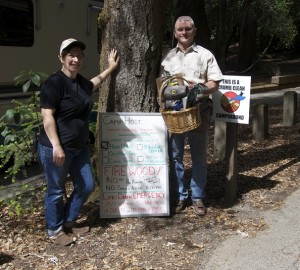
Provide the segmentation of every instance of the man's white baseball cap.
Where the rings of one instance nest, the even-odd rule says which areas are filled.
[[[84,43],[73,38],[69,38],[69,39],[64,40],[61,45],[60,48],[60,56],[62,53],[62,51],[66,50],[72,47],[80,47],[83,51],[86,47],[86,45]]]

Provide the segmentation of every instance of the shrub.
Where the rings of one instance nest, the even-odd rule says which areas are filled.
[[[40,126],[42,122],[39,107],[39,95],[40,93],[39,88],[42,82],[47,76],[45,73],[39,72],[35,72],[31,71],[22,71],[15,79],[17,85],[22,84],[22,89],[24,93],[31,92],[30,96],[27,100],[23,101],[12,100],[12,108],[8,109],[4,115],[0,119],[0,131],[3,138],[3,143],[0,147],[0,157],[1,163],[0,168],[6,168],[5,175],[5,179],[9,178],[13,183],[16,179],[16,176],[21,170],[26,177],[25,166],[37,161],[37,154],[35,150],[36,137],[40,129]]]

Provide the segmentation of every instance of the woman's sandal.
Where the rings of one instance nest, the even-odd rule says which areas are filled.
[[[51,242],[55,243],[54,244],[66,246],[73,244],[76,240],[76,238],[68,236],[64,231],[61,231],[55,235],[50,237]]]

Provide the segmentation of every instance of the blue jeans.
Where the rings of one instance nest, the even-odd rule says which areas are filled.
[[[79,149],[65,150],[65,162],[63,166],[59,167],[53,163],[53,149],[42,145],[39,142],[38,149],[39,159],[43,167],[46,180],[45,207],[45,216],[48,235],[51,236],[55,234],[61,230],[63,226],[67,224],[69,228],[74,224],[80,213],[81,208],[88,198],[94,189],[94,179],[93,177],[89,149]],[[68,174],[70,175],[74,188],[72,193],[66,202],[64,201],[65,187]]]
[[[207,180],[207,152],[208,134],[208,130],[195,132],[191,131],[185,133],[179,134],[170,134],[169,143],[170,171],[170,185],[171,197],[173,194],[173,200],[186,200],[189,196],[188,192],[188,188],[187,181],[185,178],[184,165],[183,161],[185,140],[186,136],[188,137],[190,147],[192,164],[192,173],[190,185],[191,191],[191,199],[194,200],[203,199],[205,196],[205,188]]]

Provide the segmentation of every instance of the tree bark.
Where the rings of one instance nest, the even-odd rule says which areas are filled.
[[[119,67],[113,76],[103,86],[100,92],[99,105],[99,111],[118,112],[152,112],[158,109],[156,100],[157,92],[155,80],[158,73],[161,60],[161,54],[165,12],[165,0],[151,0],[144,1],[134,0],[124,1],[111,0],[105,1],[103,10],[99,16],[99,20],[102,30],[102,43],[100,67],[103,71],[107,62],[107,54],[111,47],[118,50],[120,58],[120,63]]]
[[[98,108],[98,112],[153,112],[158,111],[157,97],[156,78],[158,76],[161,60],[166,0],[147,0],[143,1],[137,0],[120,1],[116,0],[109,0],[104,2],[104,7],[98,18],[99,28],[102,38],[102,43],[98,45],[101,49],[100,70],[104,70],[107,66],[107,56],[110,49],[113,48],[117,49],[120,60],[119,67],[105,83],[100,88]],[[97,176],[99,169],[99,130],[102,128],[97,120],[94,163]],[[98,194],[98,186],[93,194]]]
[[[252,0],[247,0],[243,2],[242,15],[240,26],[240,34],[239,49],[238,54],[236,71],[241,72],[245,70],[252,65],[256,58],[256,42],[257,24],[257,20],[255,15],[252,11],[251,7],[254,1]]]
[[[227,48],[230,43],[230,40],[233,34],[233,31],[235,28],[236,21],[239,16],[238,0],[218,0],[218,20],[216,36],[215,55],[217,59],[218,63],[222,70],[224,70],[226,61],[226,56]]]
[[[227,12],[227,1],[224,1],[220,0],[219,2],[218,15],[218,23],[216,37],[216,51],[215,53],[218,60],[218,63],[222,69],[225,67],[225,57],[227,40],[228,30],[228,25],[226,21]]]

